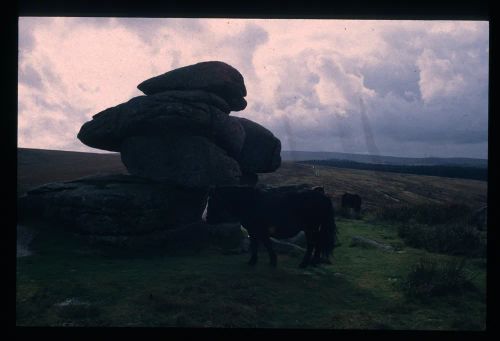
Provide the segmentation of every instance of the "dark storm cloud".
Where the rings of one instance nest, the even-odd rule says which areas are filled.
[[[402,142],[420,142],[434,146],[444,143],[457,143],[461,144],[472,143],[486,143],[488,139],[487,128],[487,111],[467,114],[469,106],[463,101],[456,101],[452,104],[430,107],[417,100],[404,106],[404,99],[394,100],[385,102],[380,99],[373,99],[371,111],[371,125],[377,140],[382,137],[387,141]]]
[[[87,120],[91,109],[87,107],[80,107],[74,105],[68,101],[58,101],[56,102],[48,100],[45,96],[43,92],[39,92],[32,95],[32,100],[36,105],[36,109],[43,113],[59,112],[66,113],[70,113],[64,121],[72,122],[77,121],[81,121],[83,122]],[[46,119],[43,120],[45,123],[50,125],[52,120],[51,115],[47,115]],[[23,107],[20,109],[28,109]]]
[[[269,38],[269,35],[267,31],[259,25],[252,23],[247,23],[244,27],[242,31],[235,35],[231,35],[225,39],[219,41],[218,46],[213,47],[216,49],[219,48],[230,50],[234,56],[239,62],[240,68],[240,72],[244,73],[246,77],[256,77],[256,74],[253,63],[253,59],[256,49],[267,42]]]
[[[390,134],[384,134],[397,142],[424,142],[430,145],[434,145],[442,143],[467,144],[487,143],[488,137],[487,130],[457,129],[449,129],[445,130],[440,127],[436,128],[432,127],[423,127],[419,129],[416,127],[408,127],[403,126],[391,129]]]
[[[53,20],[52,18],[38,17],[21,17],[18,21],[18,38],[19,58],[22,59],[24,55],[29,53],[35,48],[36,44],[35,33],[38,28],[51,23]]]
[[[479,31],[466,30],[467,38],[462,39],[462,33],[433,33],[421,25],[387,29],[382,35],[386,46],[373,52],[371,61],[367,63],[361,58],[355,58],[320,50],[305,50],[298,54],[281,59],[279,63],[280,77],[273,102],[250,106],[252,110],[260,111],[260,117],[271,115],[277,110],[285,111],[286,116],[276,116],[275,121],[265,122],[283,141],[284,149],[311,150],[339,150],[349,152],[389,153],[402,156],[409,153],[416,156],[435,155],[460,155],[461,151],[475,153],[480,157],[486,157],[488,137],[487,133],[488,119],[488,80],[487,25],[483,25]],[[332,85],[323,96],[320,101],[317,87],[319,83]],[[422,88],[426,96],[422,96]]]
[[[19,53],[19,57],[20,59],[24,57],[24,55],[28,53],[34,48],[35,44],[35,39],[33,33],[33,29],[35,29],[31,26],[27,26],[25,29],[23,25],[23,29],[19,31],[18,39]]]
[[[253,23],[247,23],[244,28],[241,32],[235,35],[231,36],[224,40],[224,43],[230,46],[234,46],[238,45],[242,50],[252,53],[255,48],[259,45],[263,44],[267,42],[269,37],[268,32],[264,28],[257,24]]]
[[[381,62],[375,65],[366,66],[361,69],[361,71],[364,77],[364,83],[366,87],[375,90],[380,96],[384,96],[391,92],[400,97],[410,101],[416,99],[420,99],[421,97],[419,85],[419,74],[417,65],[415,65],[414,61],[407,64],[397,59],[393,60],[381,60]]]
[[[383,35],[390,47],[388,54],[395,56],[363,68],[364,84],[377,92],[377,97],[371,99],[371,120],[374,134],[389,144],[391,140],[399,142],[417,142],[432,147],[441,144],[486,144],[488,140],[487,128],[488,122],[488,72],[487,33],[482,26],[480,32],[471,33],[472,37],[463,38],[459,33],[455,36],[443,33],[431,34],[420,29],[403,29],[399,32],[387,31]],[[446,86],[453,76],[464,81],[451,92],[444,92],[439,86],[433,91],[427,90],[427,102],[422,101],[420,87],[432,86],[431,79],[427,84],[422,77],[422,67],[429,68],[428,73]],[[417,64],[426,49],[433,58],[430,64]]]
[[[166,18],[116,18],[115,22],[125,28],[134,32],[146,43],[152,43],[153,39],[160,29],[164,28],[172,30],[176,34],[187,34],[196,35],[202,33],[205,27],[202,21],[196,18],[190,19]]]
[[[31,65],[27,65],[23,68],[20,68],[19,73],[18,79],[19,83],[21,83],[25,84],[30,87],[35,88],[42,90],[44,86],[43,83],[41,76]]]

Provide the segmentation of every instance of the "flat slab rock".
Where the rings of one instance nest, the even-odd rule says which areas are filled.
[[[209,138],[233,155],[240,154],[245,138],[245,132],[239,121],[229,117],[221,106],[224,101],[215,95],[201,91],[193,92],[188,92],[189,97],[181,91],[175,91],[146,96],[140,96],[133,98],[126,102],[107,109],[93,116],[92,120],[83,124],[77,136],[80,141],[90,147],[111,151],[120,152],[122,143],[127,138],[140,135],[149,136],[165,136],[171,134],[197,135]]]
[[[243,97],[247,95],[243,77],[240,72],[233,67],[223,62],[217,61],[208,61],[186,66],[172,70],[163,74],[144,81],[136,87],[148,96],[160,92],[168,90],[203,90],[215,93],[225,100],[233,111],[244,110],[247,104]]]
[[[353,236],[351,240],[351,242],[350,246],[358,246],[370,248],[375,248],[383,250],[383,251],[392,252],[395,250],[392,246],[386,244],[380,243],[374,240],[369,239],[365,237],[359,236]]]
[[[94,176],[72,181],[52,183],[41,186],[28,192],[18,200],[18,218],[20,222],[32,219],[39,219],[56,222],[67,230],[84,235],[91,235],[97,237],[125,237],[138,236],[176,229],[182,226],[200,221],[207,199],[207,191],[203,189],[188,189],[176,187],[170,184],[161,183],[128,175],[110,175],[108,176]]]
[[[198,250],[207,246],[210,240],[210,233],[205,223],[198,221],[165,230],[154,231],[142,234],[128,235],[85,235],[81,236],[88,242],[97,246],[101,246],[106,245],[125,250],[134,250],[143,252],[158,249],[165,251],[183,251]]]

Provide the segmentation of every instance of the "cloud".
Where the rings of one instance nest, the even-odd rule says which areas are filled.
[[[200,35],[206,27],[200,19],[193,18],[189,19],[171,18],[113,18],[109,20],[113,25],[118,25],[125,29],[133,32],[138,35],[139,38],[146,43],[153,45],[158,36],[164,34],[167,38],[171,33],[188,39],[194,35]]]
[[[230,51],[227,55],[233,55],[235,60],[236,64],[240,66],[239,70],[244,73],[246,79],[251,78],[255,79],[257,77],[253,62],[256,49],[260,46],[268,42],[268,32],[260,26],[254,23],[247,23],[239,33],[230,36],[220,41],[214,49],[222,49]]]
[[[466,85],[465,80],[462,74],[455,72],[452,62],[450,60],[437,58],[433,51],[425,49],[417,60],[417,64],[420,70],[420,79],[419,83],[420,89],[424,102],[427,102],[433,99],[451,96],[460,96],[465,89]]]
[[[144,80],[175,68],[207,60],[225,61],[239,70],[245,78],[248,106],[244,111],[232,114],[255,120],[268,128],[283,141],[283,149],[310,150],[323,150],[415,156],[434,155],[487,157],[489,35],[487,22],[336,20],[129,18],[19,18],[19,146],[97,151],[81,144],[76,138],[79,127],[95,113],[142,94],[135,86]]]
[[[28,64],[19,70],[19,78],[18,78],[20,83],[24,83],[29,86],[42,90],[44,88],[44,84],[42,80],[42,78],[38,71],[33,68],[34,67]]]

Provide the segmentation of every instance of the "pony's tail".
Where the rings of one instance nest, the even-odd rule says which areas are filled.
[[[337,241],[337,228],[335,222],[335,217],[333,205],[330,199],[328,197],[328,208],[322,222],[320,230],[320,241],[319,245],[321,249],[320,250],[320,255],[322,259],[328,260],[332,253]]]

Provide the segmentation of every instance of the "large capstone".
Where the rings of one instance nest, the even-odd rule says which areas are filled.
[[[243,110],[247,104],[243,97],[247,95],[243,77],[238,70],[227,64],[219,61],[207,61],[175,69],[158,76],[145,80],[136,87],[147,95],[151,95],[168,90],[203,90],[212,92],[223,98],[229,105],[231,110],[236,111]]]

